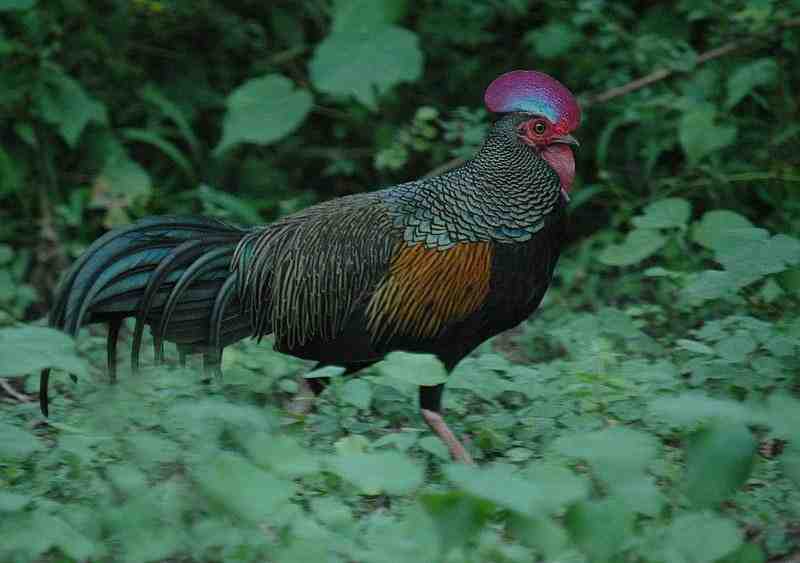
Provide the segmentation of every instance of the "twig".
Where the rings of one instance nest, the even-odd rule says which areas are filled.
[[[680,71],[670,69],[661,69],[621,86],[612,88],[599,94],[584,96],[580,106],[585,108],[598,103],[603,103],[615,98],[620,97],[665,79]],[[732,41],[702,53],[697,57],[695,67],[707,62],[720,58],[744,46],[755,38],[751,37],[743,40]],[[454,158],[436,167],[427,173],[425,177],[435,176],[456,167],[464,162],[465,158]],[[800,26],[800,18],[792,18],[779,25],[777,29],[783,29]]]
[[[15,390],[4,378],[0,378],[0,387],[10,396],[20,402],[31,402],[34,400],[29,396],[21,393]]]

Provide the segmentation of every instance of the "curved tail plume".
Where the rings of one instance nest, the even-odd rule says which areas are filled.
[[[182,360],[190,352],[202,352],[206,355],[205,364],[212,368],[219,365],[224,347],[251,334],[249,315],[243,314],[236,294],[236,273],[230,271],[230,261],[239,242],[249,231],[211,218],[168,216],[147,218],[127,227],[112,231],[95,241],[74,264],[59,287],[56,300],[49,319],[50,326],[63,330],[74,337],[83,325],[99,322],[108,323],[107,353],[109,374],[113,380],[116,376],[117,343],[122,321],[129,316],[135,318],[131,359],[132,370],[138,370],[144,326],[149,325],[153,336],[156,360],[162,360],[164,341],[177,343]],[[40,406],[43,414],[48,415],[48,388],[50,369],[45,369],[40,376]]]

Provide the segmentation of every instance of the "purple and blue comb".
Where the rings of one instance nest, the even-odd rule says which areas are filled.
[[[486,90],[484,98],[487,109],[494,113],[503,113],[517,111],[528,112],[544,116],[553,124],[556,133],[565,134],[575,129],[580,121],[580,108],[571,92],[562,84],[548,75],[537,71],[515,70],[504,74],[495,79]]]

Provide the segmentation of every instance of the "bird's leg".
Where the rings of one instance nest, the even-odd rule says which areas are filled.
[[[297,380],[300,389],[296,396],[289,402],[287,409],[294,414],[299,415],[305,415],[309,413],[313,406],[313,400],[321,394],[327,386],[329,382],[329,378],[322,377],[318,378],[306,378],[300,375]],[[320,367],[318,363],[312,370],[318,369]]]
[[[441,407],[441,398],[443,390],[443,383],[435,386],[422,386],[419,388],[420,404],[420,411],[424,419],[433,432],[438,436],[447,447],[453,459],[466,464],[473,465],[474,461],[469,453],[460,442],[446,423],[440,413]]]

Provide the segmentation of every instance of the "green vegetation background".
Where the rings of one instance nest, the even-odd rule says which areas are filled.
[[[408,1],[328,0],[290,1],[0,0],[0,561],[332,561],[397,562],[560,561],[736,562],[787,561],[800,555],[800,150],[800,2],[795,1]],[[572,210],[571,239],[541,313],[515,331],[481,347],[452,374],[445,402],[447,417],[478,458],[480,468],[454,466],[417,415],[414,384],[439,381],[442,368],[431,358],[399,355],[359,379],[337,380],[306,417],[291,412],[305,364],[248,342],[226,351],[224,379],[203,384],[197,366],[148,369],[137,378],[123,368],[118,385],[105,383],[103,328],[88,328],[76,343],[41,326],[55,283],[68,264],[102,231],[148,214],[203,213],[242,223],[263,223],[319,200],[408,180],[456,163],[476,149],[490,119],[481,104],[483,90],[495,76],[513,68],[533,68],[553,74],[579,96],[585,108]],[[33,401],[39,381],[30,375],[45,364],[76,373],[77,383],[57,374],[52,418],[45,423]],[[654,82],[621,95],[616,89],[654,72]]]

